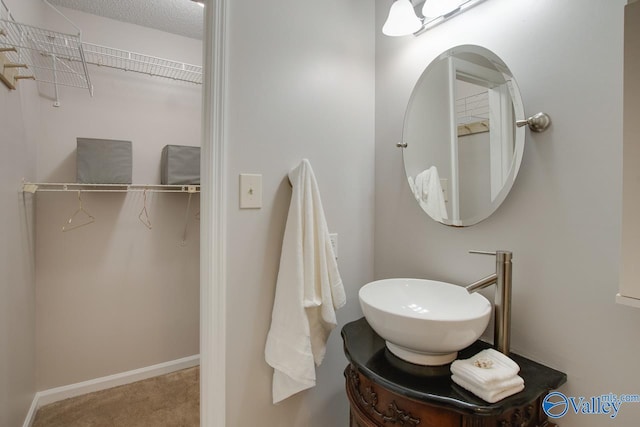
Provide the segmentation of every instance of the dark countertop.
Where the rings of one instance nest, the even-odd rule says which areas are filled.
[[[565,383],[567,379],[566,374],[512,353],[510,356],[521,368],[519,375],[525,380],[525,390],[493,404],[486,402],[451,381],[450,364],[439,367],[427,367],[405,362],[386,350],[385,341],[374,332],[364,318],[344,325],[341,333],[344,343],[344,351],[350,362],[355,365],[360,373],[386,388],[400,395],[416,400],[435,403],[449,407],[459,412],[481,415],[496,415],[515,407],[527,404]],[[458,353],[458,359],[469,358],[491,345],[482,341],[478,341]]]

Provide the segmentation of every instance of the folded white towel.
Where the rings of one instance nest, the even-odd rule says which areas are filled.
[[[469,359],[454,361],[451,366],[451,372],[455,375],[479,386],[490,387],[492,384],[512,378],[518,374],[520,367],[511,359],[507,356],[493,349],[485,349]],[[482,368],[475,365],[479,361],[487,361],[493,366],[486,368]]]
[[[292,195],[284,235],[271,324],[265,349],[265,361],[274,368],[273,381],[273,404],[278,402],[298,392],[316,385],[315,366],[320,365],[325,353],[327,340],[331,331],[337,324],[335,311],[346,303],[344,290],[331,244],[317,184],[308,160],[304,159],[301,164],[288,174],[292,187]]]
[[[494,403],[519,392],[524,389],[524,380],[517,375],[511,379],[502,381],[499,388],[489,388],[481,387],[474,383],[469,382],[462,378],[461,378],[454,374],[451,378],[455,383],[489,403]]]
[[[480,385],[463,377],[454,374],[453,376],[479,389],[487,391],[496,391],[500,392],[520,385],[524,384],[524,379],[518,375],[511,378],[493,383],[489,386],[484,385]]]
[[[414,196],[424,211],[437,221],[441,221],[448,218],[447,210],[438,172],[436,166],[432,166],[416,175],[415,181],[409,179],[409,183],[414,193]]]

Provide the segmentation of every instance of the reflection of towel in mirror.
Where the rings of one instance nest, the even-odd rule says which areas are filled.
[[[412,184],[410,179],[410,184],[416,199],[425,212],[431,216],[434,220],[439,221],[448,219],[448,215],[440,180],[436,166],[431,167],[419,173]]]
[[[331,244],[317,184],[310,164],[305,158],[301,164],[288,174],[293,190],[284,235],[270,330],[265,349],[265,357],[268,364],[274,368],[273,381],[273,404],[278,402],[300,391],[313,387],[316,383],[315,366],[320,365],[325,353],[327,339],[331,331],[337,324],[335,311],[346,303],[345,293]]]

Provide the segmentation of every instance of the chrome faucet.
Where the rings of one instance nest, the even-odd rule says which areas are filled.
[[[510,349],[511,306],[512,270],[512,252],[499,250],[495,252],[475,251],[469,251],[474,254],[492,255],[496,257],[496,272],[465,287],[468,293],[472,293],[496,283],[496,288],[494,304],[495,308],[494,315],[494,347],[503,354],[509,355]]]

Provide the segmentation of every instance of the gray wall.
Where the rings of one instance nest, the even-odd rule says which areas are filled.
[[[484,212],[491,199],[491,184],[490,167],[491,163],[490,152],[489,132],[484,132],[458,137],[458,148],[460,176],[460,206],[461,218],[468,218],[479,212]]]
[[[361,316],[357,296],[358,288],[372,278],[374,195],[374,24],[373,4],[370,0],[304,2],[281,0],[269,1],[229,2],[228,49],[229,54],[228,115],[228,194],[227,385],[227,426],[259,425],[267,427],[302,426],[345,426],[349,421],[343,373],[346,364],[339,332],[342,325]],[[303,159],[308,157],[316,175],[330,231],[339,233],[339,266],[347,294],[347,305],[336,313],[340,324],[331,335],[325,360],[317,371],[317,386],[273,406],[271,390],[272,369],[264,361],[264,347],[270,323],[282,239],[291,193],[286,174]],[[242,172],[263,174],[263,208],[259,210],[238,210],[238,175]]]
[[[35,176],[35,151],[36,137],[34,131],[39,119],[39,110],[35,85],[29,81],[19,83],[18,90],[12,91],[0,84],[0,206],[0,325],[0,425],[10,427],[22,425],[36,391],[35,366],[35,299],[33,199],[21,193],[22,178]],[[11,9],[16,19],[28,19],[37,23],[40,19],[39,1],[33,0],[27,1],[7,0],[7,4]]]
[[[186,247],[181,245],[187,199],[187,194],[148,194],[148,210],[153,228],[149,231],[137,218],[143,206],[143,194],[84,194],[83,205],[97,218],[94,224],[65,233],[60,229],[77,207],[77,196],[73,193],[38,193],[36,214],[37,350],[38,389],[43,390],[199,354],[199,223],[195,216],[199,208],[197,195],[192,205]],[[139,184],[160,184],[160,152],[165,144],[199,145],[201,129],[201,86],[91,66],[90,73],[95,88],[93,97],[84,89],[60,88],[61,108],[52,108],[51,88],[43,87],[38,100],[42,114],[38,124],[37,175],[32,174],[27,178],[47,182],[74,182],[76,137],[121,139],[133,141],[133,182]],[[194,64],[201,63],[202,45],[199,41],[66,9],[62,9],[83,31],[83,39],[89,42]],[[71,29],[46,7],[46,27],[63,31]]]
[[[605,393],[637,393],[640,375],[637,365],[640,343],[637,339],[640,311],[614,303],[618,291],[621,219],[623,6],[627,1],[593,0],[490,0],[417,38],[388,38],[379,33],[389,5],[385,2],[377,2],[376,51],[376,176],[375,277],[426,277],[464,284],[491,272],[494,264],[487,258],[467,254],[468,249],[505,249],[514,251],[513,350],[567,373],[570,381],[561,389],[568,395],[588,397]],[[411,90],[423,69],[442,51],[459,44],[479,44],[497,53],[511,69],[521,89],[526,113],[549,112],[554,123],[545,134],[527,134],[523,164],[512,192],[495,214],[480,224],[464,229],[447,228],[428,219],[412,199],[403,172],[401,152],[394,145],[401,135],[403,115]],[[608,423],[607,417],[566,415],[559,423],[564,427],[597,427]],[[640,404],[626,404],[614,424],[632,427],[640,417]]]
[[[630,297],[640,299],[640,285],[638,280],[640,249],[640,225],[637,220],[640,213],[640,146],[640,125],[637,119],[640,113],[640,86],[638,76],[640,69],[640,57],[637,53],[640,49],[640,4],[634,4],[626,7],[625,21],[624,98],[624,145],[623,168],[624,172],[623,197],[622,245],[621,294]]]

